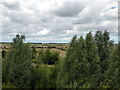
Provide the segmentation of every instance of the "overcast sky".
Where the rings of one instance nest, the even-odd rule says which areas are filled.
[[[51,43],[55,42],[68,43],[70,40],[75,34],[79,36],[83,35],[83,36],[90,31],[94,32],[98,30],[108,30],[110,33],[111,39],[113,39],[116,43],[118,40],[118,1],[116,0],[66,0],[3,0],[1,4],[1,7],[2,13],[0,17],[2,20],[2,24],[1,26],[2,28],[0,32],[2,32],[2,37],[1,42],[11,42],[13,37],[17,34],[25,34],[26,38],[26,42],[34,42]]]

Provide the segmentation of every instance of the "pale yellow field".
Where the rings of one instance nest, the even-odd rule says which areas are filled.
[[[31,49],[33,47],[35,47],[38,52],[43,49],[51,48],[49,49],[52,51],[56,51],[60,53],[60,57],[65,57],[67,48],[69,47],[69,44],[30,44]],[[6,51],[9,51],[11,46],[11,44],[0,44],[0,51],[4,51],[2,50]]]

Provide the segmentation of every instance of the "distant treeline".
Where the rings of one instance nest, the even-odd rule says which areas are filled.
[[[29,44],[70,44],[68,43],[39,43],[27,42]],[[0,42],[2,44],[11,44],[13,42]]]

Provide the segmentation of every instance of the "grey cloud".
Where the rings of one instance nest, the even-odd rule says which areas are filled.
[[[117,15],[115,16],[109,15],[105,15],[104,17],[103,15],[103,20],[107,20],[114,21],[118,20],[118,16]]]
[[[76,2],[66,2],[61,6],[57,7],[57,9],[54,9],[53,12],[55,15],[62,17],[69,17],[78,16],[79,12],[81,12],[84,7],[82,3]]]
[[[2,4],[9,9],[14,10],[20,10],[20,7],[19,2],[8,3],[3,1]]]
[[[69,39],[75,34],[79,35],[77,36],[84,35],[88,32],[91,31],[93,31],[94,32],[99,29],[109,29],[109,30],[113,35],[117,35],[117,31],[116,33],[117,27],[116,23],[117,19],[114,18],[114,15],[109,16],[107,13],[106,16],[100,16],[101,11],[106,7],[104,3],[104,5],[102,5],[95,3],[96,5],[93,4],[93,5],[87,13],[83,13],[84,9],[85,10],[84,6],[85,7],[91,6],[88,3],[86,4],[75,2],[77,3],[69,2],[64,2],[61,6],[57,5],[53,8],[55,9],[50,9],[50,10],[45,12],[43,11],[45,10],[41,11],[37,7],[33,5],[32,8],[31,7],[24,4],[24,6],[20,6],[22,5],[19,3],[15,4],[22,7],[23,8],[19,8],[19,10],[13,9],[18,7],[11,8],[11,6],[5,6],[5,3],[2,3],[3,13],[3,23],[2,28],[3,36],[3,40],[11,40],[13,36],[17,33],[21,34],[25,34],[28,41],[33,42],[31,41],[37,42],[35,41],[41,42],[39,41],[46,42],[58,42],[56,41],[65,42],[69,42]],[[49,33],[45,35],[37,34],[39,32],[44,29],[44,28],[49,30]],[[111,23],[109,23],[106,25],[105,25],[101,23],[105,21],[109,21]],[[70,30],[70,33],[67,33],[67,30]],[[9,38],[6,37],[9,36]]]
[[[103,9],[105,8],[101,6],[96,6],[99,5],[94,3],[92,4],[91,4],[87,6],[85,6],[87,7],[83,9],[82,12],[79,13],[79,18],[78,18],[72,22],[75,24],[83,24],[95,22],[93,21],[100,17],[100,14]]]

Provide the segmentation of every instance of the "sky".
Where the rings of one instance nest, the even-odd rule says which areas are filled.
[[[3,0],[1,3],[0,21],[1,19],[2,21],[0,28],[0,33],[2,34],[0,38],[0,42],[12,42],[12,38],[14,38],[16,34],[24,34],[26,37],[26,42],[41,43],[69,43],[71,39],[75,34],[79,37],[82,35],[84,38],[87,32],[92,31],[93,34],[98,30],[104,31],[105,30],[109,31],[110,33],[111,40],[114,40],[117,44],[118,40],[118,0],[83,0],[33,0]]]

